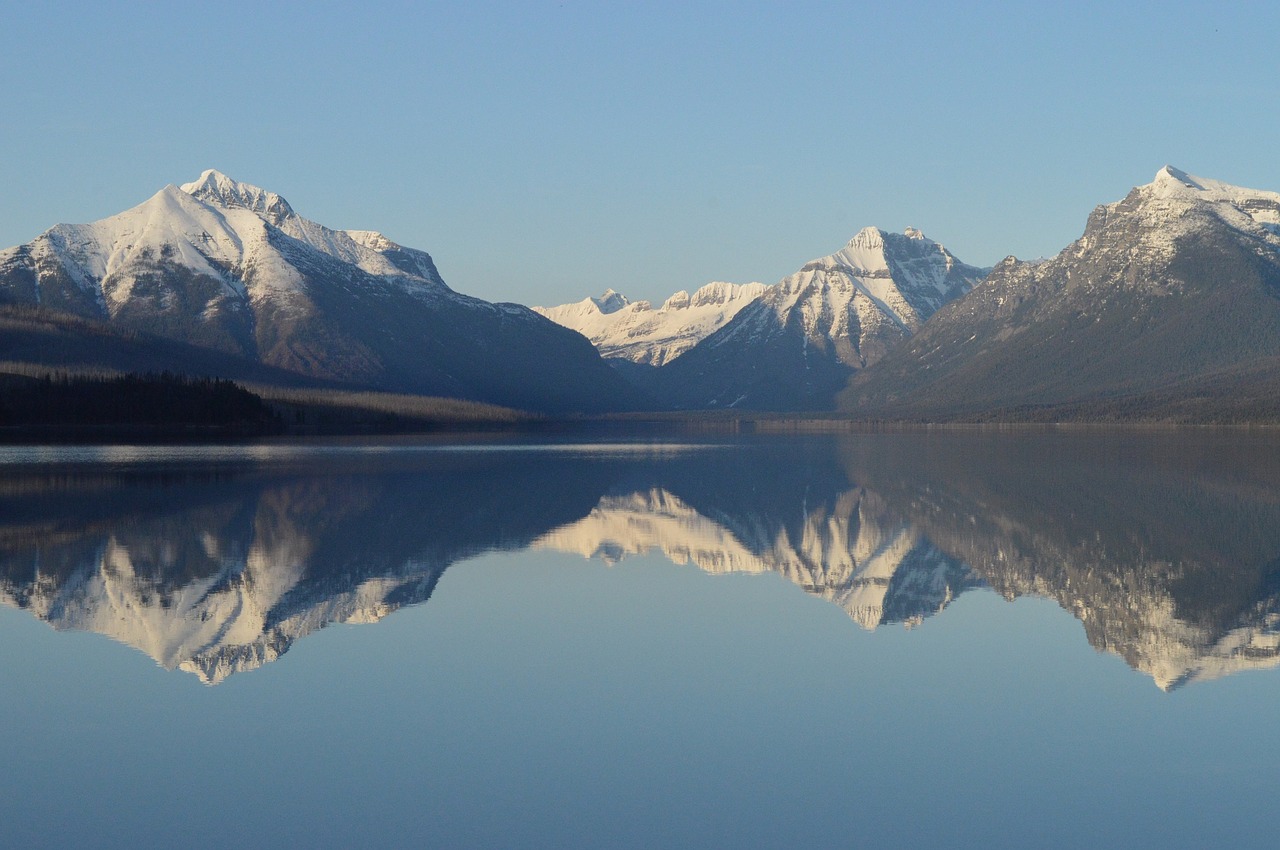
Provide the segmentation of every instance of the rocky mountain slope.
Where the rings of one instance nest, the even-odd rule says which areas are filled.
[[[1280,194],[1238,187],[1164,167],[1150,184],[1135,188],[1122,201],[1098,207],[1090,216],[1083,236],[1051,260],[1030,263],[1007,258],[969,295],[942,308],[919,332],[884,361],[854,377],[839,403],[846,410],[877,415],[935,418],[1026,418],[1068,416],[1093,419],[1162,416],[1213,420],[1224,411],[1235,418],[1275,414],[1275,391],[1280,382]]]
[[[210,170],[183,187],[167,186],[138,207],[90,224],[55,226],[31,242],[0,252],[0,304],[54,316],[68,315],[103,325],[100,337],[171,340],[308,379],[408,392],[465,398],[537,410],[607,410],[635,406],[631,390],[581,337],[516,304],[492,304],[451,291],[443,282],[429,254],[396,244],[377,232],[333,230],[299,216],[281,196]]]
[[[643,365],[658,367],[670,362],[729,321],[744,307],[765,291],[762,283],[739,284],[714,282],[701,287],[691,295],[685,291],[676,292],[655,310],[649,301],[633,301],[609,288],[598,298],[590,297],[579,302],[551,307],[532,307],[536,312],[587,337],[606,359],[624,360]]]
[[[879,361],[893,345],[914,334],[939,307],[970,290],[987,271],[962,263],[945,248],[913,228],[900,235],[868,227],[857,234],[841,251],[806,264],[802,269],[770,287],[722,327],[659,371],[655,388],[661,398],[683,408],[726,408],[803,411],[832,409],[835,396],[851,374]]]

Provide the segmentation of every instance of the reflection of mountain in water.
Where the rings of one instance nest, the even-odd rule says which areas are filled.
[[[319,474],[235,472],[188,477],[172,473],[41,475],[5,479],[0,499],[0,600],[30,611],[58,628],[100,632],[145,652],[166,668],[190,670],[209,684],[275,659],[299,638],[331,623],[372,622],[403,606],[427,600],[448,564],[489,549],[519,548],[550,527],[582,515],[603,487],[598,463],[577,462],[568,477],[563,459],[523,455],[517,464],[474,455],[436,456],[430,465],[403,470],[326,469]]]
[[[909,526],[886,518],[881,500],[861,488],[840,493],[832,503],[809,508],[798,531],[765,522],[745,523],[769,542],[760,548],[747,547],[738,533],[698,513],[678,497],[660,488],[621,496],[607,496],[582,520],[555,530],[533,542],[535,547],[571,552],[613,563],[626,556],[658,550],[675,563],[691,563],[709,574],[777,572],[806,591],[837,604],[867,630],[891,621],[913,624],[945,607],[954,596],[976,583],[963,565],[944,555]]]
[[[60,628],[99,631],[211,683],[277,658],[298,639],[332,622],[372,622],[399,608],[427,600],[447,566],[482,551],[536,546],[613,561],[651,550],[712,573],[773,572],[844,609],[863,628],[922,621],[969,588],[988,585],[1009,598],[1029,594],[1050,597],[1081,620],[1091,645],[1124,658],[1164,688],[1280,663],[1280,451],[1243,435],[860,435],[842,441],[782,440],[672,454],[528,451],[392,453],[375,460],[323,460],[296,466],[182,466],[45,470],[0,475],[0,598]]]
[[[1243,670],[1280,666],[1280,451],[1268,437],[1229,432],[1201,434],[1136,434],[942,435],[915,441],[911,450],[888,455],[866,442],[850,440],[840,452],[847,469],[893,502],[928,539],[966,564],[1006,598],[1035,594],[1053,599],[1081,621],[1092,646],[1118,655],[1166,689]]]

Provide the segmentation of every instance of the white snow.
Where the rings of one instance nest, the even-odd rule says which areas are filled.
[[[405,249],[375,231],[335,231],[297,215],[283,198],[262,188],[236,181],[217,171],[208,169],[196,180],[179,188],[169,184],[139,206],[93,223],[56,225],[28,245],[35,265],[55,260],[79,286],[92,293],[111,314],[132,298],[138,275],[151,273],[159,263],[182,266],[197,275],[222,281],[226,296],[251,302],[267,300],[285,307],[306,301],[302,276],[287,252],[289,240],[280,238],[281,233],[336,261],[352,265],[391,284],[421,293],[446,291],[424,254]],[[416,274],[397,267],[384,254],[391,251],[421,255]],[[0,262],[15,255],[17,247],[0,254]]]
[[[1188,174],[1167,164],[1157,174],[1152,183],[1147,186],[1152,197],[1166,200],[1171,199],[1194,202],[1226,203],[1243,211],[1258,223],[1274,225],[1280,224],[1280,193],[1239,187],[1220,181]]]
[[[647,300],[633,302],[610,288],[598,298],[587,298],[579,302],[551,307],[531,308],[553,321],[577,331],[591,340],[605,357],[617,357],[657,366],[667,363],[725,324],[767,288],[761,283],[736,284],[712,281],[690,295],[685,290],[673,294],[656,311]]]
[[[827,340],[841,361],[856,368],[870,364],[888,345],[912,333],[946,301],[967,291],[985,275],[986,270],[964,265],[940,245],[912,227],[899,236],[871,226],[858,232],[841,251],[806,263],[802,269],[768,288],[760,299],[776,319],[762,313],[752,315],[753,328],[740,323],[716,340],[724,345],[742,335],[753,341],[787,326],[790,316],[799,317],[807,340]]]

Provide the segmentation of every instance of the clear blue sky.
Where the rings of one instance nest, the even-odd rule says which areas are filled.
[[[651,300],[713,279],[770,282],[839,247],[863,226],[919,227],[970,263],[1053,254],[1078,236],[1093,205],[1118,199],[1165,164],[1244,185],[1280,191],[1280,3],[1208,3],[565,3],[9,4],[0,36],[4,104],[0,127],[0,246],[28,241],[53,223],[91,221],[137,204],[167,183],[186,183],[208,166],[279,192],[303,215],[334,227],[374,229],[432,253],[452,288],[494,300],[557,304],[611,287]]]

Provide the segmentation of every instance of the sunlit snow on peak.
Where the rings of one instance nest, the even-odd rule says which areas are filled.
[[[265,215],[277,223],[294,214],[290,204],[277,194],[251,184],[237,181],[214,169],[206,169],[196,181],[181,186],[182,191],[199,199],[229,207],[240,207]]]

